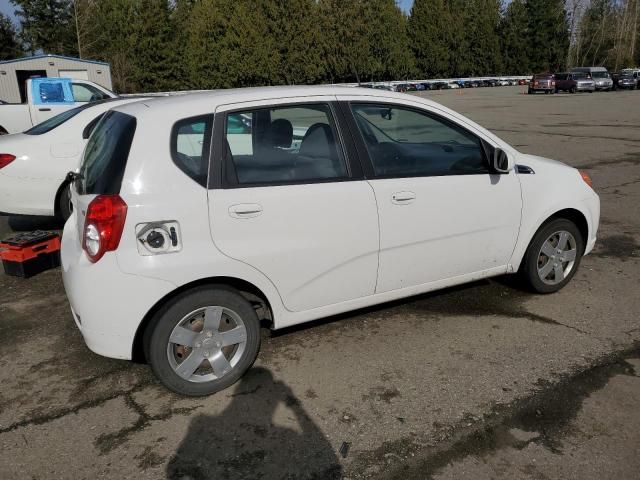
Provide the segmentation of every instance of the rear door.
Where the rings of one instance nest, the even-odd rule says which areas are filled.
[[[82,241],[86,213],[88,205],[97,195],[108,194],[119,194],[129,153],[137,125],[136,118],[117,111],[108,111],[99,122],[95,128],[86,146],[79,172],[80,176],[72,190],[72,206],[75,216],[78,238]]]
[[[214,243],[225,255],[250,265],[268,277],[277,288],[287,310],[302,311],[372,295],[375,289],[378,261],[378,218],[373,189],[363,178],[357,159],[348,153],[347,143],[336,114],[334,97],[309,97],[302,100],[286,100],[226,105],[215,111],[214,148],[209,195],[210,227]]]
[[[353,129],[359,132],[362,152],[371,162],[364,170],[376,195],[380,225],[380,246],[379,271],[376,294],[482,272],[493,273],[505,272],[516,242],[520,224],[521,204],[520,184],[514,171],[500,175],[491,173],[487,161],[489,145],[475,133],[444,111],[427,110],[423,105],[401,104],[374,97],[369,101],[352,101],[344,104],[346,111],[351,112]]]

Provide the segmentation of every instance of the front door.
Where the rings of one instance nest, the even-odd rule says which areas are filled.
[[[334,97],[313,97],[293,102],[230,105],[217,109],[214,131],[214,140],[224,147],[220,158],[214,158],[215,176],[219,176],[216,187],[209,191],[210,226],[214,243],[224,254],[250,265],[268,277],[278,290],[287,309],[298,312],[374,294],[378,263],[378,217],[373,190],[346,153],[333,110]]]
[[[476,135],[443,112],[430,111],[421,106],[402,105],[372,101],[371,103],[351,102],[349,108],[371,164],[370,183],[375,191],[380,219],[380,266],[376,292],[384,292],[449,279],[473,273],[505,270],[515,245],[520,224],[521,204],[520,184],[514,171],[500,175],[491,173],[487,159],[489,146]]]

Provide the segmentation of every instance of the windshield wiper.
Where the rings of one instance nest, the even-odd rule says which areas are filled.
[[[69,171],[66,176],[66,180],[71,183],[73,183],[77,180],[79,180],[84,179],[84,175],[81,174],[76,172],[70,171]]]

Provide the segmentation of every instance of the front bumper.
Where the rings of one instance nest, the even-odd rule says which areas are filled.
[[[578,91],[593,91],[595,90],[595,86],[592,84],[577,84],[576,89]]]
[[[138,327],[145,316],[158,301],[175,289],[175,285],[162,280],[123,273],[118,266],[115,252],[109,252],[95,264],[90,262],[81,248],[76,226],[76,218],[73,214],[64,226],[61,250],[61,261],[64,286],[76,324],[81,332],[88,347],[95,353],[112,358],[131,359],[133,343]]]

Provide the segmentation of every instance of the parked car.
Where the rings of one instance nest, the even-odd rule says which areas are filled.
[[[76,323],[90,349],[101,355],[124,359],[145,355],[155,374],[167,388],[185,395],[205,395],[230,386],[244,374],[259,353],[261,320],[277,329],[445,287],[517,271],[534,291],[551,294],[566,285],[576,273],[582,256],[595,246],[600,203],[587,175],[562,163],[521,153],[469,119],[427,99],[370,89],[289,86],[218,91],[149,100],[116,107],[105,114],[91,135],[72,189],[73,214],[65,225],[61,253],[64,284]],[[231,117],[251,118],[249,131],[237,134],[227,132]],[[305,131],[300,142],[294,142],[295,131]]]
[[[570,70],[573,72],[582,72],[587,74],[593,79],[595,83],[595,87],[597,91],[608,91],[613,89],[613,81],[606,68],[602,67],[577,67]]]
[[[519,85],[528,85],[528,82],[530,82],[526,79],[519,79],[517,83]]]
[[[66,173],[79,167],[82,151],[93,128],[107,110],[114,107],[141,100],[138,96],[119,99],[108,99],[86,104],[63,112],[19,134],[8,135],[0,137],[0,212],[7,214],[18,214],[51,216],[55,215],[65,220],[70,216],[70,199]]]
[[[615,83],[614,88],[627,89],[635,89],[638,87],[639,79],[639,73],[630,71],[623,71],[618,76]]]
[[[555,82],[555,92],[564,91],[575,93],[578,91],[587,91],[591,93],[595,91],[595,83],[588,75],[582,72],[565,72],[554,74]]]
[[[539,91],[542,91],[547,94],[551,94],[555,92],[555,80],[553,75],[548,73],[543,74],[537,74],[533,76],[529,83],[528,93],[533,94]]]
[[[423,90],[431,90],[432,88],[432,84],[428,82],[422,82],[421,84],[423,88]]]
[[[446,89],[448,84],[447,82],[442,81],[438,81],[436,82],[432,82],[432,88],[433,90],[437,90]]]
[[[15,133],[21,132],[62,112],[95,101],[117,97],[117,95],[101,86],[90,81],[64,78],[36,78],[27,80],[26,90],[27,102],[23,104],[4,104],[0,106],[0,135]]]

